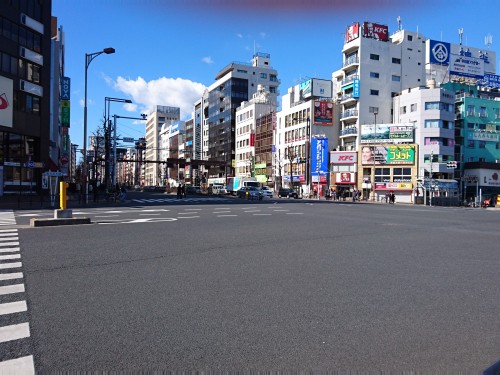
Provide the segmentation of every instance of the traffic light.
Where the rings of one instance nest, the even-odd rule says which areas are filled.
[[[451,161],[447,162],[447,168],[449,169],[453,169],[457,168],[457,162],[455,161]]]
[[[146,148],[146,142],[144,138],[141,138],[135,143],[136,149],[141,150],[145,150]]]

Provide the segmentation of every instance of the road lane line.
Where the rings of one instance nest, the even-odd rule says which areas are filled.
[[[0,246],[4,247],[7,246],[19,246],[19,242],[17,241],[15,242],[0,242]]]
[[[26,338],[30,336],[29,323],[21,323],[19,324],[11,325],[0,327],[0,343],[19,339]]]
[[[268,213],[256,213],[258,214],[253,214],[253,216],[272,216],[272,214]]]
[[[303,213],[298,213],[293,212],[289,213],[285,213],[288,215],[303,215]]]
[[[178,219],[189,219],[194,218],[198,218],[201,216],[184,216],[182,217],[178,217]]]
[[[18,313],[27,311],[27,306],[26,301],[14,301],[16,302],[2,303],[0,305],[0,315],[4,315]]]
[[[216,217],[235,217],[239,215],[233,215],[235,214],[231,215],[219,215]]]

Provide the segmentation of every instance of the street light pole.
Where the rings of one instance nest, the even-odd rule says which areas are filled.
[[[372,155],[373,163],[373,184],[372,189],[373,187],[373,200],[375,203],[375,170],[376,148],[375,144],[376,144],[377,131],[376,127],[377,123],[377,118],[378,110],[374,109],[373,113],[374,115],[374,143]]]
[[[115,53],[115,49],[110,47],[104,49],[101,51],[88,54],[85,54],[85,65],[84,98],[84,134],[83,147],[84,153],[82,173],[83,175],[83,189],[85,196],[84,201],[86,205],[88,202],[88,194],[87,167],[87,88],[88,68],[92,60],[103,53],[107,54],[111,54]]]

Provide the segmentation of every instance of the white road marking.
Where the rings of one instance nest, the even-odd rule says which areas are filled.
[[[20,324],[11,325],[0,327],[0,343],[25,338],[30,336],[29,323],[22,323]]]
[[[218,215],[218,217],[235,217],[239,215],[237,215]]]
[[[22,268],[22,263],[20,262],[14,262],[12,263],[1,263],[0,265],[0,269],[20,268],[21,266]]]
[[[0,233],[17,233],[17,229],[0,229]]]
[[[191,216],[187,217],[189,216],[186,216],[182,217],[178,217],[178,219],[189,219],[194,218],[198,218],[201,216]]]
[[[147,216],[158,215],[158,216],[162,214],[160,213],[155,213],[151,212],[149,213],[141,213],[138,215]]]
[[[120,215],[97,215],[93,217],[98,218],[102,218],[113,217],[117,217]]]
[[[298,213],[293,212],[289,213],[285,213],[288,215],[303,215],[303,213]]]
[[[18,241],[19,239],[17,235],[15,236],[10,235],[12,236],[10,237],[0,237],[0,244],[4,242],[5,241]]]
[[[21,258],[21,255],[19,254],[11,254],[7,255],[0,255],[0,260],[4,260],[19,259]]]
[[[256,213],[258,214],[253,214],[253,216],[272,216],[272,214],[268,213]]]
[[[15,252],[19,252],[20,250],[20,248],[18,247],[11,247],[9,248],[0,248],[0,253],[6,253]]]
[[[7,360],[0,363],[0,374],[19,374],[28,375],[35,374],[33,355],[22,357],[15,359]]]
[[[214,211],[213,214],[229,213],[232,211],[229,210],[225,210],[227,211]]]
[[[12,273],[4,273],[0,274],[0,280],[11,280],[16,279],[23,278],[23,273],[21,272],[14,272]]]
[[[0,242],[0,246],[19,246],[19,242],[17,241],[15,242]]]
[[[27,311],[27,306],[26,301],[14,301],[16,302],[5,303],[1,303],[0,306],[0,315],[4,315],[17,313]]]
[[[0,286],[0,295],[14,294],[17,293],[23,293],[25,292],[25,288],[24,284],[13,284],[15,285]]]
[[[275,209],[272,211],[279,212],[286,212],[290,210],[282,209]]]

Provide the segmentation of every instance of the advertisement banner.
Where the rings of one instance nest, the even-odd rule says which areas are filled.
[[[413,131],[413,125],[395,124],[376,124],[376,129],[374,124],[361,125],[361,132],[360,143],[410,143],[414,142]]]
[[[61,100],[70,100],[70,78],[68,77],[63,77],[63,78],[61,82]]]
[[[376,146],[365,146],[362,147],[361,153],[362,165],[391,165],[406,164],[413,165],[415,162],[415,145],[398,145]]]
[[[481,131],[475,130],[477,131],[469,131],[468,134],[468,139],[473,140],[489,142],[498,142],[499,138],[497,133]]]
[[[355,184],[356,180],[355,179],[355,173],[349,172],[343,172],[339,173],[336,173],[335,176],[335,183],[338,184]]]
[[[345,43],[348,43],[355,39],[359,38],[359,23],[356,23],[352,25],[347,27],[346,29],[345,38]]]
[[[478,59],[482,61],[484,73],[487,73],[493,75],[496,73],[496,52],[489,50],[482,49],[432,40],[426,40],[426,63],[448,66],[452,61],[453,55],[468,58]]]
[[[360,80],[358,79],[354,79],[353,84],[353,92],[352,97],[355,98],[359,98],[360,94]]]
[[[384,183],[383,182],[381,183],[375,183],[375,189],[380,190],[411,190],[414,188],[413,187],[412,183],[392,183],[388,182]]]
[[[450,65],[449,70],[450,74],[473,78],[482,79],[484,78],[484,61],[478,58],[459,56],[461,55],[451,55],[450,60]]]
[[[2,76],[0,76],[0,125],[3,126],[13,128],[13,82],[12,80]]]
[[[332,98],[332,81],[330,80],[314,79],[312,81],[312,95],[316,97]]]
[[[376,39],[382,41],[388,41],[389,37],[388,26],[369,22],[365,22],[363,25],[363,36],[366,38],[371,38]]]
[[[322,125],[329,126],[333,125],[333,103],[324,101],[314,101],[314,125]]]
[[[316,177],[317,181],[318,171],[320,176],[328,174],[328,138],[312,138],[311,143],[311,175]]]
[[[67,100],[62,100],[61,103],[61,126],[69,128],[70,126],[70,102]]]
[[[330,153],[330,164],[356,164],[357,162],[357,152],[334,151],[333,151],[331,152]]]
[[[489,74],[485,74],[483,79],[477,81],[478,85],[481,86],[494,89],[500,89],[500,77],[499,75]]]
[[[305,99],[311,97],[312,93],[312,80],[310,79],[304,82],[303,82],[299,85],[299,89],[301,93],[301,97]]]

